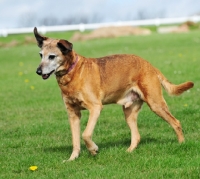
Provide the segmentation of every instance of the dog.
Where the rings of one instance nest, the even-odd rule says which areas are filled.
[[[131,143],[127,151],[132,152],[137,146],[140,141],[140,136],[137,125],[137,117],[143,103],[146,102],[151,110],[171,125],[177,136],[179,143],[183,143],[184,139],[181,124],[170,112],[162,94],[162,87],[171,95],[180,95],[185,91],[193,87],[193,82],[187,82],[177,85],[171,83],[167,79],[158,69],[154,67],[147,61],[136,55],[120,54],[107,56],[100,58],[86,58],[76,53],[73,49],[73,44],[66,40],[62,39],[53,39],[40,35],[35,26],[34,33],[38,46],[42,49],[39,53],[41,58],[41,63],[35,72],[45,80],[47,79],[54,73],[61,91],[62,96],[68,115],[72,136],[73,152],[68,160],[70,161],[76,159],[80,153],[80,126],[81,110],[86,109],[89,111],[89,117],[87,125],[82,135],[82,136],[87,148],[92,155],[96,155],[98,151],[98,146],[93,142],[92,137],[94,129],[103,106],[102,105],[116,103],[122,106],[126,121],[131,131]]]

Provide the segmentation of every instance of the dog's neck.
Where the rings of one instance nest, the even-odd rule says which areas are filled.
[[[73,70],[73,69],[76,65],[78,61],[78,55],[76,55],[76,58],[75,62],[73,62],[71,66],[66,70],[66,69],[55,72],[56,77],[61,77],[67,74],[72,70]]]

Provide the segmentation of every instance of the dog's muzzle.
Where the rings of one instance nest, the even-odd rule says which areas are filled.
[[[41,66],[39,66],[36,71],[37,74],[41,76],[43,76],[41,77],[45,80],[49,78],[50,76],[55,70],[53,70],[49,73],[47,74],[43,74],[42,71]]]

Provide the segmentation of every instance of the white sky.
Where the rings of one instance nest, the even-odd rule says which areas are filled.
[[[74,17],[78,18],[86,15],[89,19],[93,19],[95,14],[101,17],[101,21],[106,21],[133,20],[139,18],[138,14],[142,14],[150,18],[158,16],[169,17],[175,17],[188,16],[200,13],[200,0],[136,0],[33,0],[35,1],[27,0],[0,0],[0,29],[6,28],[17,27],[21,26],[22,18],[26,19],[27,16],[31,14],[32,16],[32,24],[37,23],[37,21],[43,18],[48,17],[55,17],[58,19],[62,19],[65,17]]]

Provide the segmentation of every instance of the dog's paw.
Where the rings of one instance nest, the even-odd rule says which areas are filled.
[[[131,152],[138,146],[136,145],[132,146],[130,146],[126,151],[130,153]]]
[[[67,160],[63,160],[63,163],[67,161],[72,161],[79,157],[79,153],[75,151],[74,153],[73,151],[69,159]]]
[[[133,149],[129,147],[126,151],[130,153],[131,151],[132,153]]]
[[[177,138],[179,139],[178,140],[180,144],[185,142],[184,138],[185,137],[181,136]]]
[[[93,147],[87,149],[90,151],[91,155],[93,155],[93,156],[97,154],[98,152],[98,146],[95,144],[93,144]]]

